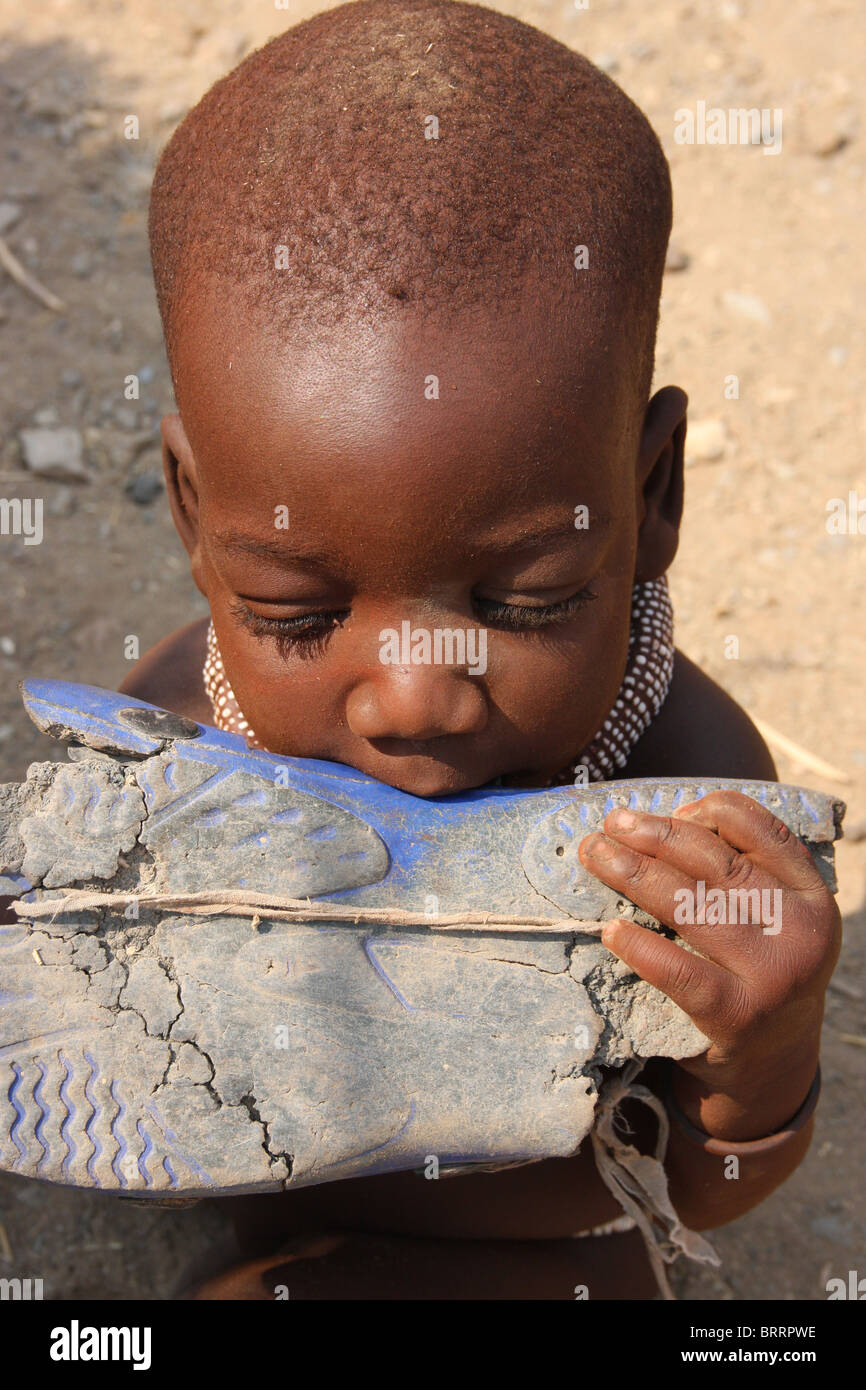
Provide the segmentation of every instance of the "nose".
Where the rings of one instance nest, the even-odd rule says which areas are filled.
[[[347,723],[353,733],[368,740],[391,739],[422,741],[448,736],[479,733],[487,724],[488,710],[484,688],[478,678],[464,669],[446,666],[387,666],[373,672],[354,687],[348,697],[346,708]]]

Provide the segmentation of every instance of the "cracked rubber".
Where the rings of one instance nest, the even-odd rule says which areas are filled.
[[[707,1042],[677,1006],[629,972],[592,936],[435,931],[435,914],[467,910],[599,920],[615,913],[659,925],[582,870],[575,848],[615,804],[665,812],[718,786],[736,787],[767,805],[805,841],[830,886],[843,806],[820,793],[768,783],[637,781],[530,792],[483,790],[435,800],[416,799],[340,765],[253,753],[235,736],[153,712],[149,705],[91,687],[33,680],[24,684],[25,705],[39,726],[70,744],[71,763],[33,763],[24,784],[0,786],[0,892],[50,899],[70,887],[147,894],[235,888],[425,913],[432,928],[182,915],[139,908],[77,912],[0,927],[0,1168],[51,1182],[157,1200],[271,1190],[424,1165],[504,1162],[574,1153],[591,1126],[601,1066],[619,1066],[633,1056],[693,1057]]]

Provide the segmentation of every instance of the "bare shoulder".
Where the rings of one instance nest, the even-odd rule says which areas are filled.
[[[202,672],[205,658],[208,622],[205,618],[176,631],[163,639],[139,660],[120,686],[120,692],[202,722],[212,723],[212,711],[204,688]]]
[[[778,780],[775,765],[765,742],[745,711],[720,686],[677,649],[673,676],[668,696],[657,717],[636,746],[623,775],[639,777],[661,776],[718,777],[741,779]]]

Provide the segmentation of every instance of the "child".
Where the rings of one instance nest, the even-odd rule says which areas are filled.
[[[174,134],[156,170],[149,221],[156,283],[179,409],[162,423],[171,510],[212,617],[164,639],[130,674],[124,691],[196,719],[242,730],[253,744],[277,753],[339,761],[419,796],[434,797],[495,782],[528,788],[596,776],[775,778],[771,756],[743,711],[671,645],[665,574],[675,555],[682,504],[686,395],[670,386],[649,397],[660,286],[672,210],[667,164],[647,121],[616,85],[579,55],[517,20],[455,0],[355,0],[298,25],[249,58],[205,96]],[[627,921],[609,924],[602,939],[628,966],[679,1003],[712,1042],[703,1056],[676,1064],[649,1062],[642,1079],[665,1096],[672,1124],[665,1165],[671,1200],[686,1227],[713,1228],[750,1209],[791,1174],[810,1144],[824,990],[839,951],[839,912],[806,851],[772,815],[742,795],[715,793],[667,818],[616,812],[581,846],[582,863],[602,880],[672,926],[676,889],[694,884],[783,888],[782,932],[766,935],[749,926],[677,926],[694,951]],[[656,1289],[636,1230],[573,1240],[621,1215],[585,1147],[575,1157],[430,1183],[409,1172],[323,1185],[282,1196],[234,1200],[241,1250],[257,1259],[207,1283],[199,1297],[271,1298],[280,1283],[295,1297],[479,1298],[653,1297]],[[392,634],[458,633],[483,661],[394,657]],[[725,1181],[723,1154],[739,1157],[739,1181]],[[653,1139],[638,1108],[634,1142]]]

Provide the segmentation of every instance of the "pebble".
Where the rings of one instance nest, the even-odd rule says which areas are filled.
[[[151,448],[158,439],[151,428],[116,435],[108,444],[108,455],[112,466],[125,472],[142,452]]]
[[[87,278],[91,275],[93,267],[92,258],[88,252],[84,251],[75,254],[72,258],[70,265],[73,274],[80,278]]]
[[[37,410],[32,417],[34,425],[41,428],[53,428],[59,424],[59,415],[54,407],[49,406]]]
[[[118,405],[113,407],[112,412],[113,419],[122,429],[129,430],[136,430],[138,421],[137,411],[126,405]]]
[[[722,420],[715,418],[709,418],[688,423],[685,447],[686,462],[708,462],[721,458],[725,452],[728,440],[727,430]]]
[[[158,119],[163,122],[175,124],[185,115],[189,108],[189,102],[185,99],[175,98],[165,103],[160,109]]]
[[[851,1227],[848,1221],[840,1221],[838,1217],[830,1216],[814,1218],[810,1223],[811,1230],[814,1235],[840,1243],[847,1248],[851,1243]]]
[[[61,384],[71,389],[81,385],[83,381],[82,373],[78,369],[72,368],[66,368],[61,373]]]
[[[810,109],[806,111],[802,124],[802,130],[806,151],[819,158],[828,158],[839,152],[852,142],[857,132],[857,113],[852,107],[832,110]]]
[[[687,252],[675,242],[671,241],[668,247],[664,268],[665,273],[673,273],[680,272],[688,268],[691,262],[691,258]]]
[[[63,485],[56,489],[53,496],[47,500],[47,511],[49,515],[56,517],[67,517],[74,512],[77,501],[75,495],[70,487]]]
[[[722,298],[724,306],[728,309],[744,317],[756,322],[769,323],[771,315],[767,305],[756,295],[730,290],[723,292]]]
[[[14,731],[14,726],[8,722],[4,724],[0,725],[0,743],[7,741],[12,735]]]
[[[129,481],[126,486],[126,491],[134,502],[140,505],[147,505],[153,502],[163,489],[163,481],[161,476],[154,472],[144,472]]]
[[[8,200],[0,200],[0,235],[4,234],[14,226],[19,220],[23,211],[20,205]]]
[[[2,636],[0,639],[0,651],[3,655],[11,657],[15,655],[16,647],[14,640],[8,636]]]
[[[617,54],[610,51],[606,51],[598,56],[594,61],[595,66],[608,74],[612,74],[619,70],[620,64],[619,58]]]
[[[22,430],[19,434],[23,464],[32,471],[42,476],[62,480],[72,479],[89,480],[90,474],[82,459],[82,437],[79,431],[68,427],[54,429],[42,428]]]

